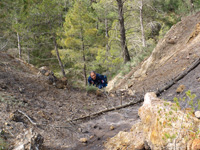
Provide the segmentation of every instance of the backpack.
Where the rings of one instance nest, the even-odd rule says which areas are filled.
[[[108,76],[104,75],[104,80],[107,85],[107,77]]]

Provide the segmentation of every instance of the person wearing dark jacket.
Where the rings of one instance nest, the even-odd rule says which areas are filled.
[[[96,85],[96,87],[100,88],[98,89],[102,89],[102,88],[107,86],[107,77],[104,75],[99,74],[94,72],[95,71],[91,71],[90,74],[89,78],[88,76],[88,81],[89,85],[94,85],[92,86]]]

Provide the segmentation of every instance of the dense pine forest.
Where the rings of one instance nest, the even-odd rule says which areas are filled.
[[[92,70],[107,75],[109,79],[119,73],[125,74],[135,66],[149,56],[155,46],[159,41],[171,27],[186,16],[194,13],[200,9],[200,0],[0,0],[0,50],[8,53],[38,67],[47,66],[53,70],[56,76],[66,76],[74,86],[86,85],[88,73]]]

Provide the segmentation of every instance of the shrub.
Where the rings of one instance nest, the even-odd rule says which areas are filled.
[[[90,93],[94,93],[99,89],[97,87],[93,86],[87,86],[86,89],[87,92]]]
[[[5,140],[0,137],[0,150],[8,150],[8,145],[5,141]]]

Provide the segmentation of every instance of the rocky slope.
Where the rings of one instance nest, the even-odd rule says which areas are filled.
[[[158,42],[158,44],[153,51],[150,57],[145,61],[138,67],[133,69],[131,72],[124,76],[119,75],[109,83],[107,90],[111,92],[117,89],[128,89],[136,93],[141,93],[143,95],[149,91],[155,91],[155,92],[159,89],[163,88],[167,83],[171,81],[190,67],[196,60],[200,58],[200,11],[194,15],[183,18],[180,22],[173,26],[167,33],[163,39]],[[188,90],[193,90],[199,97],[200,95],[198,91],[199,79],[200,78],[198,69],[194,68],[195,73],[188,78],[195,78],[191,80],[186,80],[183,82],[181,84],[184,84],[186,88],[185,88],[184,92]],[[173,88],[176,90],[180,84],[179,83]],[[172,96],[176,96],[176,92],[173,92]],[[195,86],[191,87],[191,81]],[[172,98],[167,96],[163,96],[166,98]]]

